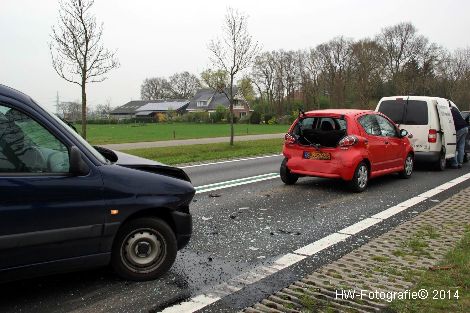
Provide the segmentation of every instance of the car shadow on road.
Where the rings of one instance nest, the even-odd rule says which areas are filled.
[[[296,188],[310,188],[314,187],[321,191],[330,193],[349,194],[353,193],[350,187],[348,182],[338,179],[319,178],[313,177],[303,177],[295,184]],[[396,174],[387,174],[389,175],[380,176],[369,180],[368,185],[366,191],[368,190],[373,191],[380,187],[388,185],[400,184],[403,180]],[[428,172],[432,171],[432,167],[429,166],[429,164],[416,164],[414,170],[416,172]],[[413,180],[413,176],[409,179]]]
[[[55,310],[48,306],[57,306],[73,297],[77,297],[88,294],[97,290],[114,285],[125,285],[110,269],[105,267],[91,270],[46,276],[9,282],[0,284],[0,292],[2,299],[0,306],[0,312],[14,312],[34,310],[36,312],[42,312],[65,311],[65,309],[56,308]],[[30,308],[25,310],[24,307]]]

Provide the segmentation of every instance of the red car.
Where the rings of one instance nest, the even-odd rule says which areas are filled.
[[[364,191],[370,178],[392,173],[399,173],[402,178],[409,178],[413,172],[414,158],[414,152],[407,137],[407,130],[399,130],[391,120],[381,113],[367,110],[335,110],[331,109],[306,112],[300,114],[285,136],[283,151],[285,157],[280,168],[280,175],[283,182],[288,185],[296,183],[299,177],[310,176],[341,179],[349,182],[354,191],[359,192]]]

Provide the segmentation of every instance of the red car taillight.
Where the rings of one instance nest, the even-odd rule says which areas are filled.
[[[437,141],[437,130],[433,129],[430,129],[428,135],[428,142],[431,143],[436,143]]]
[[[355,145],[358,141],[358,138],[356,136],[350,135],[349,136],[345,136],[345,137],[341,139],[338,145],[341,147],[346,147]]]
[[[295,136],[294,138],[291,134],[287,133],[285,136],[285,144],[294,144],[296,141]]]

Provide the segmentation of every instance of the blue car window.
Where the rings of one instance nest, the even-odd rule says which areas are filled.
[[[67,147],[63,144],[44,127],[34,120],[20,111],[0,105],[0,173],[69,173],[69,153]]]

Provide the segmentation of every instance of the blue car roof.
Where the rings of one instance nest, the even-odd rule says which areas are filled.
[[[31,104],[32,100],[29,96],[17,90],[7,86],[0,84],[0,95],[15,99],[26,104]]]

